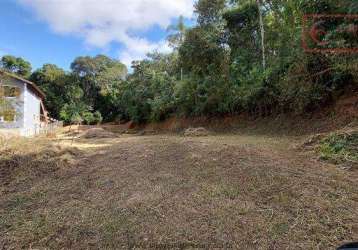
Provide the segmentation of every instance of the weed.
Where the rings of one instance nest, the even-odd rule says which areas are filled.
[[[322,160],[330,161],[337,164],[346,163],[346,162],[351,163],[358,164],[358,132],[356,131],[352,133],[335,133],[330,135],[322,140],[321,141],[319,147],[319,152]]]

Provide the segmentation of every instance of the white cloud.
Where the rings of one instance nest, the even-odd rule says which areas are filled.
[[[133,32],[145,31],[156,25],[165,28],[169,25],[172,19],[182,15],[187,18],[192,17],[194,0],[17,0],[22,4],[33,9],[40,18],[48,23],[54,32],[62,34],[70,34],[83,37],[88,45],[99,47],[106,47],[112,42],[119,42],[125,49],[120,52],[120,58],[128,65],[132,59],[140,59],[144,57],[146,53],[152,50],[168,51],[168,45],[163,41],[153,43],[146,39],[133,36]]]
[[[164,52],[162,53],[170,52],[171,50],[167,42],[163,40],[156,43],[151,43],[145,39],[141,38],[135,38],[128,36],[127,37],[123,39],[123,43],[126,44],[130,44],[130,45],[129,47],[128,45],[126,50],[120,52],[119,55],[120,60],[127,65],[130,65],[133,60],[137,60],[143,58],[148,52],[155,51]]]

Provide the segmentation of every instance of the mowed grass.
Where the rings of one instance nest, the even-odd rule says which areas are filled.
[[[318,161],[311,155],[293,148],[293,138],[246,135],[223,135],[195,138],[182,137],[174,135],[158,135],[154,136],[126,136],[110,139],[75,140],[72,146],[70,141],[58,142],[38,138],[38,142],[21,140],[21,151],[17,150],[18,145],[9,145],[0,154],[0,247],[5,249],[36,248],[64,249],[133,248],[195,249],[200,248],[271,249],[333,249],[341,244],[358,238],[358,176],[356,171],[344,171],[332,165]]]

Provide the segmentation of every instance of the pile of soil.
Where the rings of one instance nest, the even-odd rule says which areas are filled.
[[[82,138],[86,139],[101,138],[113,138],[117,136],[114,133],[107,131],[102,128],[92,128],[83,132],[79,137]]]
[[[185,130],[184,135],[185,136],[191,137],[195,137],[208,136],[210,134],[208,130],[202,127],[198,127],[200,128],[189,128]]]

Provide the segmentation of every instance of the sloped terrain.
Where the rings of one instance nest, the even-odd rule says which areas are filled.
[[[30,159],[22,162],[23,166],[17,170],[11,178],[1,182],[0,191],[0,246],[5,249],[32,248],[71,248],[82,249],[143,247],[190,248],[215,248],[232,247],[240,249],[332,249],[342,243],[358,239],[358,175],[356,171],[345,171],[327,163],[317,160],[311,153],[296,149],[297,138],[231,134],[202,137],[184,137],[173,135],[135,136],[123,135],[118,138],[92,139],[77,139],[71,147],[71,142],[62,141],[61,150],[47,160],[57,159],[63,150],[76,148],[67,164],[40,164]],[[14,153],[5,160],[17,159],[18,154]],[[39,156],[46,151],[37,151],[37,158],[46,159]],[[6,165],[1,153],[2,169]],[[46,140],[43,144],[50,152],[52,147],[46,147]]]

